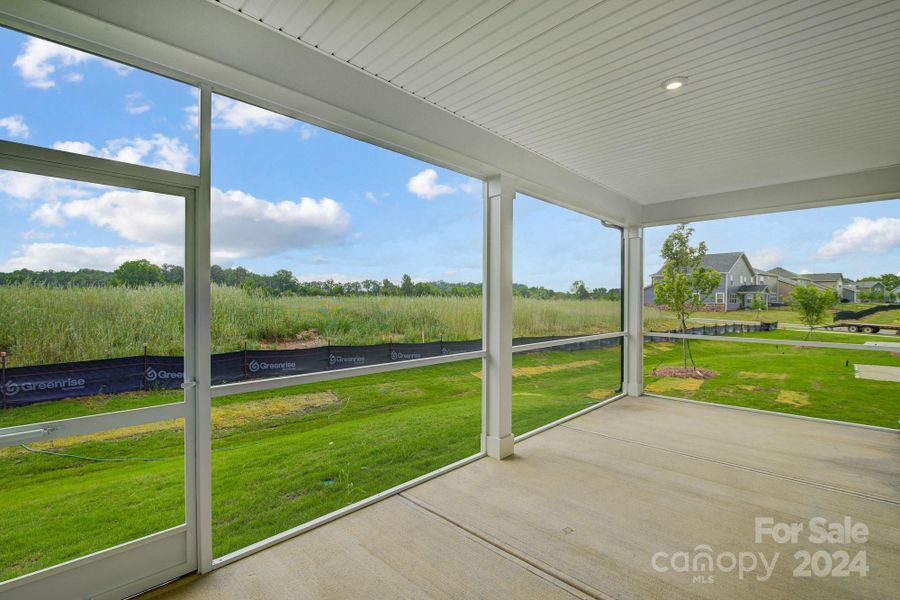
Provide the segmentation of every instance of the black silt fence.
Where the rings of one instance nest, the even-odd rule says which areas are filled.
[[[181,388],[184,378],[183,357],[150,355],[145,353],[139,356],[4,369],[4,379],[1,386],[3,407],[17,407],[41,402],[96,395]],[[214,385],[254,379],[286,376],[456,354],[482,350],[482,340],[466,340],[419,343],[391,343],[357,346],[343,346],[333,345],[291,350],[245,350],[211,355],[211,380]],[[533,351],[573,351],[611,346],[619,343],[620,339],[607,339],[582,342]],[[514,345],[562,339],[573,336],[514,338]]]
[[[737,333],[747,333],[771,331],[777,330],[778,322],[771,323],[749,324],[736,323],[721,325],[719,324],[696,327],[686,329],[684,333],[692,335],[725,335]],[[661,336],[644,336],[644,342],[661,341],[674,341],[679,338],[668,338]],[[659,333],[668,333],[679,334],[683,332],[679,329],[673,329],[668,331]]]

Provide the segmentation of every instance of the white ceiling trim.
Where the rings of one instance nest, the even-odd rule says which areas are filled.
[[[673,224],[811,208],[900,198],[900,164],[890,167],[729,192],[683,199],[644,206],[641,211],[641,220],[644,227]]]

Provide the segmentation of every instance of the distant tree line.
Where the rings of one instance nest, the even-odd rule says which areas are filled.
[[[210,274],[213,284],[240,288],[252,293],[276,296],[435,296],[477,297],[482,293],[482,283],[454,283],[442,281],[414,282],[408,274],[403,275],[398,285],[386,278],[379,281],[374,279],[350,282],[338,282],[331,279],[320,281],[299,281],[290,270],[281,269],[270,275],[257,274],[243,267],[225,268],[213,264]],[[145,259],[125,261],[113,272],[85,268],[75,271],[36,271],[22,269],[7,273],[0,273],[0,285],[32,284],[63,287],[98,287],[117,286],[136,287],[150,285],[180,285],[184,279],[184,267],[168,264],[156,265]],[[513,294],[518,297],[544,299],[595,299],[620,300],[622,291],[618,288],[598,288],[588,289],[583,281],[577,280],[566,293],[539,286],[513,285]]]

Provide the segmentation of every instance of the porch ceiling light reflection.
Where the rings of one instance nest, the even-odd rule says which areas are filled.
[[[668,91],[672,91],[680,89],[688,83],[688,77],[684,76],[679,76],[664,80],[661,84],[662,88]]]

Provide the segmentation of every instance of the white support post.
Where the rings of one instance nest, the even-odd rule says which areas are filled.
[[[498,175],[487,179],[484,186],[485,198],[485,214],[484,249],[485,261],[484,284],[484,336],[487,355],[484,360],[484,385],[485,403],[484,428],[485,450],[488,456],[499,460],[513,455],[514,437],[512,433],[512,214],[515,191],[511,181],[506,177]]]
[[[643,391],[643,244],[642,227],[625,227],[625,291],[624,295],[625,309],[626,352],[625,359],[625,391],[630,396],[640,396]]]
[[[198,569],[201,574],[212,570],[211,443],[211,341],[210,336],[211,286],[210,282],[211,248],[211,87],[203,84],[200,89],[199,135],[200,143],[200,163],[199,168],[200,182],[196,197],[193,243],[193,253],[194,338],[193,359],[195,363],[196,382],[195,405],[196,422],[195,441]]]

